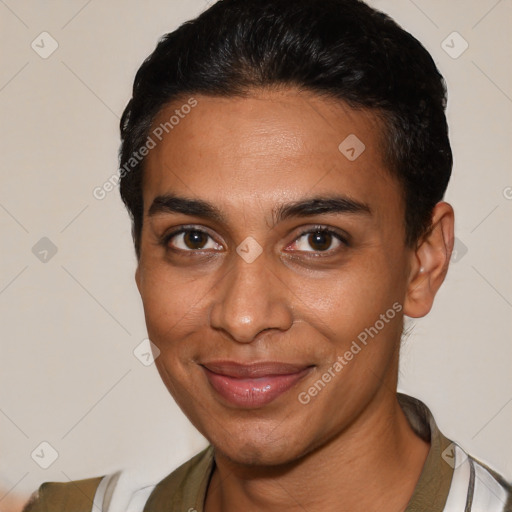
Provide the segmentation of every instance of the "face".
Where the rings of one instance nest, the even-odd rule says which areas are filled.
[[[295,460],[339,436],[372,401],[396,388],[397,352],[402,326],[403,305],[409,281],[412,253],[404,244],[404,210],[400,186],[385,168],[381,154],[381,128],[374,114],[307,93],[285,89],[271,92],[255,91],[247,98],[220,98],[195,95],[197,105],[165,134],[147,156],[143,187],[144,213],[140,258],[136,279],[143,302],[149,337],[161,352],[155,363],[167,388],[194,425],[222,453],[234,461],[249,464],[278,464]],[[155,128],[168,120],[188,99],[165,108],[154,122]]]

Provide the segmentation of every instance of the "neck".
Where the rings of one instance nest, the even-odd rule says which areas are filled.
[[[208,489],[205,506],[205,512],[224,512],[265,510],[269,512],[286,510],[294,512],[308,510],[365,512],[377,509],[382,512],[400,512],[404,511],[417,483],[428,453],[429,445],[414,433],[394,394],[383,388],[351,426],[329,442],[300,459],[283,467],[249,467],[237,464],[216,452],[216,466]]]

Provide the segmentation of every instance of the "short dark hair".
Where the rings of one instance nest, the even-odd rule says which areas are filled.
[[[288,86],[344,101],[349,107],[372,109],[383,121],[383,154],[388,170],[400,181],[405,207],[405,243],[411,247],[429,230],[433,206],[443,198],[451,174],[452,157],[445,114],[446,88],[444,80],[427,50],[412,36],[386,15],[357,0],[220,0],[196,18],[161,38],[154,51],[142,64],[135,77],[132,97],[122,114],[120,160],[121,173],[120,186],[121,196],[132,218],[132,231],[136,252],[139,258],[143,215],[142,182],[144,158],[128,171],[127,163],[146,141],[155,116],[170,102],[194,94],[225,97],[245,96],[255,89],[265,87]]]

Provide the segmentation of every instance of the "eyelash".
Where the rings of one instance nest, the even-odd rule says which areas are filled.
[[[208,237],[213,240],[213,237],[206,231],[194,226],[184,226],[163,236],[160,242],[164,247],[182,253],[189,253],[188,256],[192,256],[196,253],[199,253],[205,250],[199,249],[191,249],[187,250],[176,248],[169,248],[169,242],[175,237],[183,233],[194,232],[198,232],[204,234]],[[302,232],[296,237],[292,243],[294,243],[301,238],[306,235],[319,233],[332,235],[336,239],[344,246],[349,246],[348,239],[336,231],[326,226],[318,225],[308,229]],[[328,255],[339,250],[339,246],[337,249],[330,249],[323,251],[297,251],[312,255]]]

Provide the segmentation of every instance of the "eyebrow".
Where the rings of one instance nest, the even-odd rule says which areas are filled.
[[[272,211],[273,225],[293,217],[307,217],[319,215],[338,214],[360,214],[371,215],[372,211],[368,205],[345,196],[339,195],[330,195],[328,196],[317,196],[275,206]],[[189,216],[193,216],[226,224],[226,220],[222,212],[215,205],[203,200],[178,196],[173,194],[166,194],[155,197],[148,211],[149,217],[159,214],[179,213]]]

